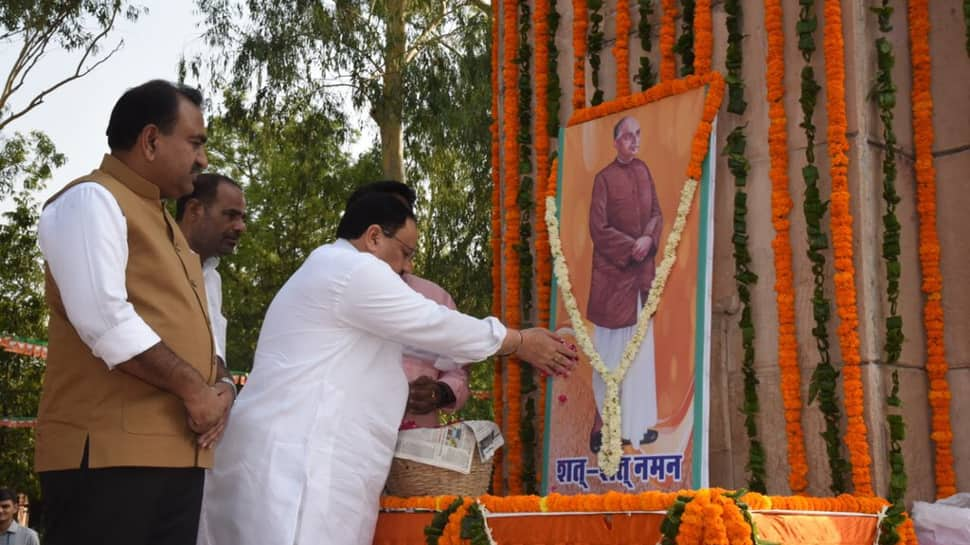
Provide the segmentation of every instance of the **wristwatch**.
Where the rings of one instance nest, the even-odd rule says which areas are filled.
[[[220,377],[217,381],[228,384],[232,387],[233,395],[233,399],[235,400],[238,394],[238,389],[234,381],[229,377]]]

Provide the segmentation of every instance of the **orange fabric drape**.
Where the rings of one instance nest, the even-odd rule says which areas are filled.
[[[531,515],[492,517],[488,521],[494,540],[501,545],[577,545],[586,544],[607,545],[634,544],[653,545],[660,540],[660,525],[665,515],[658,513],[613,513],[606,514]],[[771,541],[807,545],[871,545],[875,539],[878,518],[865,515],[818,515],[793,512],[789,513],[754,513],[753,517],[761,538]],[[432,513],[391,513],[380,514],[373,545],[425,545],[423,530],[431,521]]]

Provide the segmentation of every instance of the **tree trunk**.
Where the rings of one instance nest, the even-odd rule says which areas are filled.
[[[403,72],[405,64],[406,42],[404,10],[404,0],[387,0],[386,40],[384,51],[385,69],[383,79],[382,93],[379,104],[375,104],[373,116],[380,129],[381,140],[382,170],[384,178],[405,182],[403,147],[403,97],[404,93]]]

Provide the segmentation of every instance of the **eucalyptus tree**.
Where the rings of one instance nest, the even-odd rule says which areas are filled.
[[[293,91],[314,96],[322,103],[349,99],[354,106],[367,112],[379,127],[382,173],[385,178],[406,180],[404,140],[407,118],[404,106],[411,96],[422,91],[412,85],[423,78],[413,78],[410,73],[452,68],[446,65],[427,65],[421,61],[438,52],[451,52],[458,56],[465,37],[487,24],[488,6],[481,1],[469,0],[196,0],[206,19],[206,41],[216,55],[193,60],[192,66],[197,72],[204,63],[224,78],[222,83],[236,89],[254,90],[253,106],[271,109],[288,100]],[[478,75],[488,85],[488,72]]]
[[[39,214],[35,193],[44,187],[54,169],[64,164],[65,157],[56,151],[50,139],[42,133],[35,132],[28,135],[17,134],[10,138],[0,137],[0,201],[12,201],[13,207],[2,214],[0,225],[0,253],[3,257],[3,265],[0,269],[0,334],[37,339],[45,339],[47,312],[43,289],[43,276],[40,253],[36,242],[35,229]],[[37,411],[43,367],[42,360],[0,351],[0,417],[33,417]],[[0,482],[35,499],[40,492],[33,468],[33,430],[28,428],[0,428]]]
[[[6,0],[0,3],[0,47],[14,51],[10,65],[0,69],[6,73],[0,93],[0,130],[42,104],[46,97],[68,84],[89,74],[112,57],[123,46],[123,40],[119,40],[112,46],[107,43],[119,16],[134,21],[144,10],[121,0]],[[73,57],[69,64],[59,59],[53,61],[47,54],[56,48]],[[54,72],[57,65],[55,77],[43,78],[38,71],[45,63],[49,65],[48,72]],[[106,45],[111,48],[105,52]]]

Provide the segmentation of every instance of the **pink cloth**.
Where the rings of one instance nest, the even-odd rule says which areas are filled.
[[[427,376],[448,385],[454,393],[456,400],[454,404],[442,410],[449,412],[454,412],[464,406],[470,394],[468,386],[468,374],[465,365],[454,370],[443,372],[434,367],[434,360],[426,360],[405,356],[402,363],[405,374],[409,383],[422,376]],[[420,294],[433,301],[450,309],[455,309],[456,305],[448,292],[434,282],[409,274],[403,276],[406,284]],[[438,427],[439,418],[438,411],[422,415],[408,413],[404,416],[401,427],[406,428],[422,427]]]

